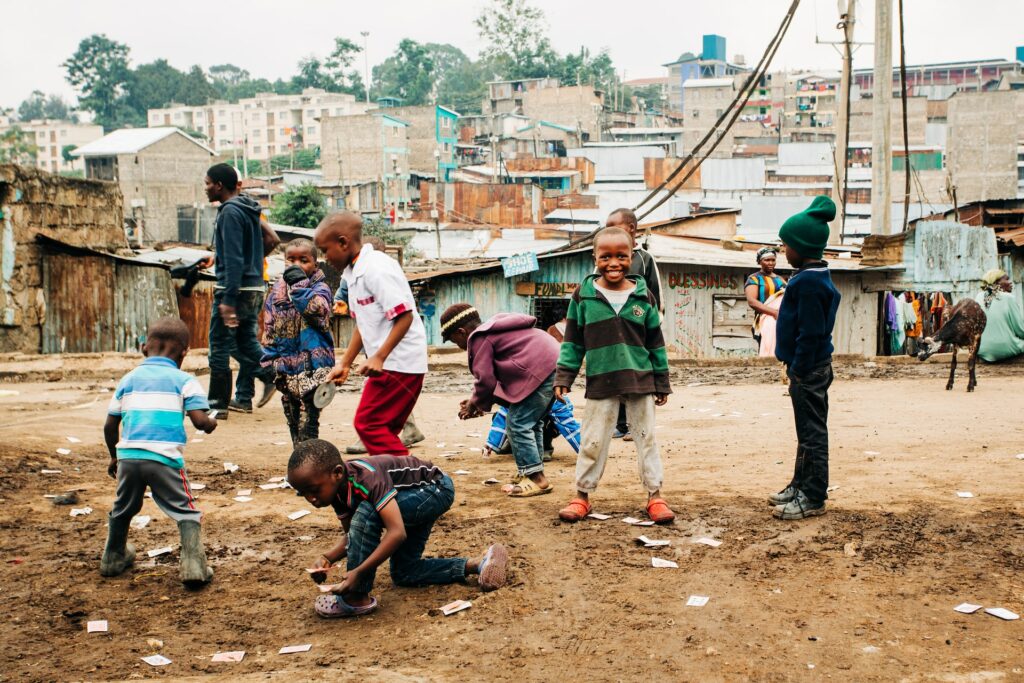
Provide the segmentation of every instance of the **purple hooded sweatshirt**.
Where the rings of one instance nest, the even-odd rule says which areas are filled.
[[[545,331],[535,328],[536,320],[533,316],[513,313],[499,313],[485,322],[472,333],[468,340],[468,360],[470,369],[476,380],[471,402],[482,411],[490,411],[496,397],[510,404],[519,403],[531,394],[554,372],[560,349],[558,342]]]

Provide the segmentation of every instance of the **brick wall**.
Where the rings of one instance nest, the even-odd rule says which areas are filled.
[[[965,202],[1015,198],[1017,193],[1017,128],[1016,91],[1000,92],[958,93],[949,100],[948,127],[948,155],[947,168],[957,189],[957,201]]]

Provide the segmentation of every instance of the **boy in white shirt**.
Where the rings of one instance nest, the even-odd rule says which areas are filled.
[[[427,368],[427,349],[425,328],[416,310],[411,288],[398,262],[362,241],[362,220],[357,214],[341,211],[327,216],[317,228],[314,240],[328,262],[339,271],[347,283],[350,314],[357,324],[347,350],[328,378],[340,385],[347,380],[352,364],[359,352],[365,348],[367,359],[358,372],[367,377],[354,419],[354,427],[369,455],[409,455],[399,435],[419,396]]]

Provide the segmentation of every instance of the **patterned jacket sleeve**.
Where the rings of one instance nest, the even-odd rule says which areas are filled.
[[[556,373],[554,382],[555,386],[571,387],[582,365],[585,356],[584,335],[585,323],[580,295],[580,289],[578,286],[570,301],[567,314],[565,331],[556,368]]]
[[[329,288],[324,282],[318,282],[310,286],[309,280],[302,280],[291,287],[289,293],[292,303],[309,326],[322,332],[329,332],[333,306],[331,293]]]

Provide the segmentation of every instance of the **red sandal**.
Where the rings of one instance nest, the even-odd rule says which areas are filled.
[[[578,522],[590,514],[592,507],[589,502],[580,498],[574,498],[566,507],[559,511],[559,516],[561,520],[568,522]]]
[[[675,514],[669,507],[663,498],[654,498],[649,500],[646,508],[649,518],[657,524],[667,524],[673,522],[675,518]]]

